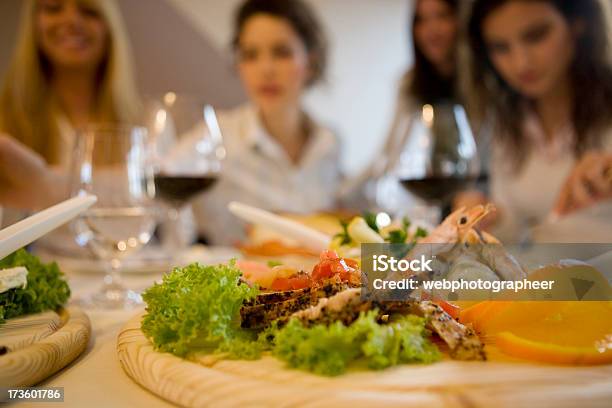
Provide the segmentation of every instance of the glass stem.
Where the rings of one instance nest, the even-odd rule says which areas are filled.
[[[166,222],[162,230],[162,245],[168,254],[174,257],[181,248],[182,246],[181,231],[179,222],[180,218],[180,209],[174,207],[170,207],[167,212]]]
[[[444,207],[444,203],[436,200],[431,203],[432,204],[430,208],[431,213],[430,214],[430,221],[432,225],[437,226],[442,220],[443,213]]]
[[[110,262],[110,267],[105,277],[105,287],[122,287],[121,274],[121,261],[117,258],[113,258]]]

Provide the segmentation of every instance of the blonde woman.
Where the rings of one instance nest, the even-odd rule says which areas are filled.
[[[19,34],[12,62],[5,78],[0,98],[0,156],[18,152],[21,158],[29,163],[16,168],[0,165],[0,203],[26,209],[33,209],[47,205],[59,198],[61,188],[34,188],[38,183],[30,183],[33,179],[47,184],[58,182],[59,176],[67,168],[76,129],[91,123],[134,122],[140,109],[140,101],[134,86],[128,41],[117,5],[114,0],[28,0],[24,4]],[[40,168],[41,157],[49,167]],[[55,177],[44,173],[56,171]],[[47,194],[54,189],[56,194]],[[6,199],[7,194],[14,198]]]

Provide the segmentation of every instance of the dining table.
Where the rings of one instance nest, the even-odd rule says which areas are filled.
[[[144,311],[144,305],[125,310],[107,310],[89,307],[80,301],[98,290],[102,284],[103,271],[92,270],[91,263],[80,263],[87,266],[86,270],[78,270],[79,262],[59,262],[71,288],[71,303],[77,305],[88,315],[91,325],[91,336],[86,350],[74,361],[54,375],[35,386],[41,388],[61,387],[64,391],[64,401],[62,405],[73,407],[86,407],[91,408],[102,407],[127,408],[138,407],[161,408],[174,406],[141,387],[128,376],[122,368],[116,352],[117,337],[120,330],[131,318]],[[125,286],[138,292],[142,292],[163,278],[164,271],[157,266],[148,271],[144,268],[123,272],[122,281]],[[190,255],[183,258],[182,263],[198,260],[202,263],[218,263],[229,259],[237,255],[237,251],[224,247],[212,248],[207,248],[204,257],[201,248],[191,251]],[[57,402],[36,402],[36,407],[58,407]],[[22,407],[31,406],[32,402],[14,402],[10,406]],[[50,254],[44,254],[43,259],[48,259]]]
[[[51,377],[38,384],[40,388],[61,387],[64,391],[64,402],[65,406],[94,408],[98,407],[146,407],[153,408],[175,406],[140,386],[129,377],[123,369],[117,355],[117,337],[122,328],[131,318],[144,311],[144,306],[138,306],[128,310],[102,310],[79,305],[88,314],[91,324],[91,337],[85,351],[74,361]],[[612,242],[608,223],[602,222],[602,217],[609,220],[610,209],[608,206],[604,215],[600,214],[596,217],[572,217],[563,222],[559,222],[534,229],[534,235],[548,242],[552,236],[559,241],[570,240],[578,242],[596,234],[607,240],[602,242]],[[97,291],[102,283],[103,272],[80,271],[72,265],[65,267],[60,266],[64,271],[72,291],[72,303]],[[125,287],[142,292],[161,279],[165,271],[156,267],[155,271],[140,271],[122,274]],[[219,248],[219,256],[207,259],[208,263],[218,263],[231,258],[232,251],[227,248]],[[37,402],[35,407],[57,407],[57,402]],[[10,405],[18,407],[32,405],[26,402],[17,402]],[[215,252],[215,247],[209,247],[209,253]],[[610,280],[609,268],[605,273]],[[577,231],[585,231],[582,237]],[[584,229],[585,224],[589,226],[588,231]],[[608,245],[608,251],[612,248]]]
[[[139,386],[128,377],[121,367],[116,351],[116,338],[122,326],[134,315],[144,310],[144,306],[138,307],[128,310],[107,310],[91,309],[81,306],[89,317],[92,331],[88,346],[81,356],[63,369],[37,386],[41,388],[60,387],[64,389],[64,405],[78,407],[110,407],[123,408],[142,406],[153,408],[171,407],[173,405],[162,400]],[[67,275],[74,299],[78,299],[96,291],[101,283],[101,275],[92,273],[80,274],[70,270]],[[143,290],[150,286],[157,280],[161,278],[161,274],[138,274],[140,275],[125,276],[123,280],[126,286],[138,290]],[[57,407],[57,402],[37,402],[35,407]],[[14,406],[31,406],[32,402],[17,402]]]

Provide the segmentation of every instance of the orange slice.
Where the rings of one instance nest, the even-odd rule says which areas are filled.
[[[504,301],[484,301],[461,311],[459,317],[459,321],[464,324],[471,323],[475,330],[479,332],[483,332],[484,326],[487,322],[494,318],[504,310],[512,305],[512,302]]]
[[[538,325],[542,321],[556,315],[565,308],[565,302],[539,301],[518,301],[514,302],[506,301],[497,301],[484,312],[474,324],[474,328],[478,331],[489,335],[493,335],[503,331],[514,331],[513,329],[527,325],[531,330]]]
[[[481,336],[495,340],[495,344],[500,351],[512,356],[536,361],[563,364],[603,364],[612,363],[612,301],[485,301],[477,304],[461,311],[460,318],[461,323],[471,323]]]
[[[493,302],[489,301],[483,301],[469,307],[463,308],[460,312],[459,317],[459,321],[464,324],[467,323],[473,323],[478,320],[487,308],[490,307]]]
[[[496,337],[496,346],[503,352],[509,355],[520,358],[547,363],[580,365],[608,364],[612,363],[612,337],[599,343],[599,350],[595,345],[592,347],[574,347],[540,342],[526,339],[509,332],[501,332]]]

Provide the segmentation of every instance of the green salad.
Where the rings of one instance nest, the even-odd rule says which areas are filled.
[[[233,262],[227,265],[205,266],[194,264],[181,268],[176,268],[163,278],[163,282],[148,289],[143,295],[147,312],[142,323],[143,333],[149,337],[158,349],[180,356],[185,356],[190,352],[196,350],[215,352],[228,348],[230,343],[234,340],[243,338],[245,334],[240,328],[240,309],[244,302],[254,298],[260,291],[256,288],[240,282],[241,272]]]
[[[259,289],[240,281],[241,273],[233,261],[227,265],[205,266],[197,264],[175,269],[143,294],[147,307],[142,323],[142,330],[152,342],[156,349],[188,358],[199,353],[221,353],[224,358],[243,359],[257,359],[266,351],[293,367],[328,376],[343,374],[352,363],[365,363],[369,369],[380,369],[403,363],[436,361],[441,358],[437,347],[429,341],[424,319],[416,316],[402,316],[383,325],[376,322],[376,311],[362,313],[358,319],[348,326],[338,321],[329,325],[321,324],[306,327],[294,318],[282,327],[272,326],[260,331],[241,328],[240,310],[244,303],[254,299],[259,293]]]
[[[8,319],[27,314],[57,309],[67,301],[70,295],[70,289],[61,271],[56,263],[44,264],[35,256],[22,249],[0,260],[0,269],[5,269],[22,266],[28,270],[27,279],[27,285],[23,288],[14,288],[0,293],[0,324]]]
[[[439,350],[427,339],[428,333],[425,327],[425,319],[413,315],[403,316],[396,321],[385,325],[376,323],[376,310],[361,314],[359,318],[348,327],[340,322],[336,322],[328,326],[321,324],[306,328],[298,320],[292,320],[283,328],[276,333],[273,342],[272,353],[293,367],[311,371],[317,374],[332,376],[344,373],[351,363],[359,361],[366,363],[369,369],[382,369],[404,363],[429,363],[439,360],[441,356]]]
[[[341,256],[345,257],[360,258],[360,244],[403,244],[404,252],[396,254],[397,257],[403,257],[416,243],[419,239],[427,236],[428,232],[423,228],[412,224],[409,218],[405,217],[401,220],[397,220],[384,227],[380,227],[377,222],[377,215],[370,212],[364,212],[362,216],[354,217],[350,222],[342,221],[340,223],[342,231],[334,236],[331,243],[330,248],[334,250]]]

